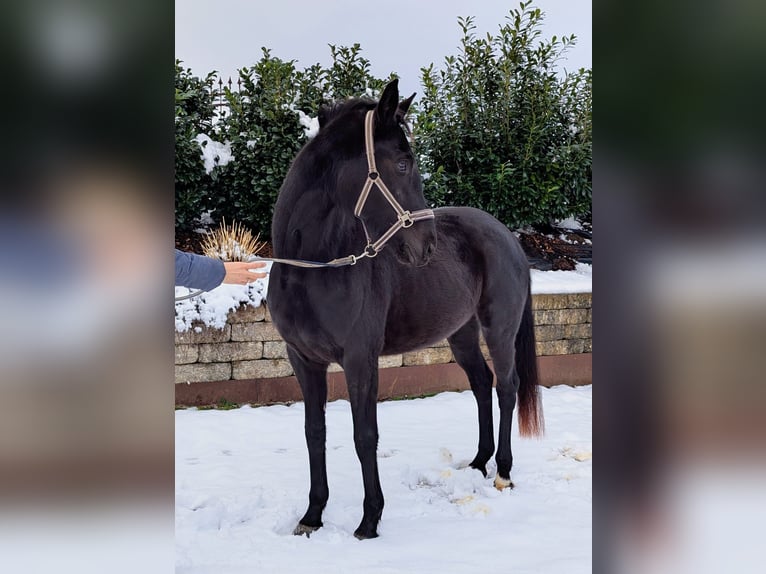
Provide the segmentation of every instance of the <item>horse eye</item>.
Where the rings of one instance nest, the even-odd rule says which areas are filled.
[[[400,173],[406,173],[408,165],[407,161],[405,160],[399,160],[397,166]]]

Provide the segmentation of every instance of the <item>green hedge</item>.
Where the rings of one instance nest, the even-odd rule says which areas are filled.
[[[555,65],[574,41],[574,36],[539,41],[543,13],[526,2],[511,12],[498,34],[476,37],[472,18],[458,19],[463,35],[459,55],[447,57],[443,68],[437,72],[432,65],[422,70],[423,94],[416,123],[416,140],[427,197],[436,205],[468,205],[489,211],[512,229],[588,213],[591,207],[592,126],[591,121],[591,70],[581,70],[561,78],[555,73]]]
[[[560,77],[554,69],[574,40],[574,36],[540,40],[543,13],[527,2],[511,12],[495,36],[476,37],[472,18],[458,19],[463,32],[459,54],[447,57],[440,71],[433,64],[422,70],[423,93],[413,110],[414,146],[425,181],[426,196],[433,205],[472,205],[492,213],[512,229],[576,215],[589,217],[591,206],[592,115],[592,71],[583,69]],[[213,102],[213,73],[200,80],[176,61],[176,229],[190,231],[202,213],[211,210],[213,219],[239,220],[268,239],[274,202],[292,160],[306,140],[306,124],[324,102],[366,95],[374,98],[395,73],[384,79],[372,76],[369,61],[362,57],[359,43],[349,47],[330,45],[332,63],[327,69],[318,64],[298,70],[294,61],[282,61],[265,48],[259,63],[239,71],[240,90],[225,90],[229,113],[216,118]],[[234,160],[206,174],[195,137],[201,133],[230,145]]]

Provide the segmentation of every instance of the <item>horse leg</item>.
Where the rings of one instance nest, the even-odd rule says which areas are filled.
[[[513,460],[511,448],[511,431],[513,414],[516,404],[516,397],[519,386],[519,377],[516,371],[514,337],[516,329],[509,329],[504,326],[498,331],[485,328],[485,336],[493,362],[496,379],[496,389],[500,410],[500,418],[496,459],[497,467],[497,472],[494,483],[497,490],[502,490],[507,487],[514,488],[510,476]]]
[[[308,536],[322,526],[321,516],[327,502],[329,494],[327,479],[325,451],[326,435],[325,408],[327,397],[326,365],[310,362],[294,349],[288,346],[288,356],[293,367],[304,397],[305,411],[305,435],[309,453],[310,471],[310,480],[309,507],[293,533],[297,535],[305,534]]]
[[[479,342],[479,325],[475,316],[455,333],[447,339],[457,364],[465,371],[477,403],[478,410],[479,434],[478,451],[470,466],[482,472],[487,477],[486,464],[496,449],[493,434],[492,389],[493,375],[481,352]]]
[[[378,373],[377,356],[372,353],[351,354],[347,352],[343,362],[348,388],[353,420],[355,448],[362,467],[364,491],[363,518],[354,535],[358,540],[378,537],[377,527],[383,511],[384,501],[378,472],[377,453],[378,436],[377,413]]]

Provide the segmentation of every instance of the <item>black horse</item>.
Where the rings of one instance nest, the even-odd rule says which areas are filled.
[[[456,207],[427,211],[422,184],[405,132],[404,118],[414,95],[400,103],[396,79],[385,88],[379,102],[355,98],[320,111],[320,131],[297,155],[280,191],[273,220],[272,235],[275,257],[322,261],[358,254],[345,260],[356,264],[331,269],[306,269],[277,264],[272,269],[267,300],[274,323],[287,344],[288,354],[305,399],[305,434],[309,451],[311,484],[308,509],[294,532],[308,534],[322,526],[321,515],[328,499],[325,447],[326,374],[329,363],[338,362],[345,371],[353,418],[355,447],[362,467],[364,489],[363,518],[354,535],[360,539],[376,537],[384,503],[377,467],[378,429],[376,411],[379,356],[415,350],[447,338],[457,363],[466,371],[478,404],[479,432],[478,452],[470,465],[486,475],[486,464],[495,451],[492,416],[492,372],[481,354],[479,332],[483,332],[494,366],[501,417],[499,430],[495,484],[500,490],[511,485],[511,418],[518,399],[520,434],[531,437],[542,432],[542,417],[537,390],[537,374],[528,262],[515,237],[504,225],[482,210]],[[370,110],[373,134],[372,161],[365,149],[365,120]],[[406,210],[421,210],[422,220],[407,224]],[[374,185],[370,188],[368,179],[382,182],[394,201]],[[378,240],[395,230],[383,248]]]

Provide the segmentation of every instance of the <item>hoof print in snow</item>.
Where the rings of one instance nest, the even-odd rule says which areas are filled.
[[[514,488],[514,484],[510,479],[506,479],[498,475],[494,478],[494,485],[497,490],[502,491],[507,488],[512,489]]]
[[[312,533],[316,531],[321,527],[317,526],[309,526],[299,523],[296,527],[293,532],[294,535],[298,536],[305,535],[308,539]]]

